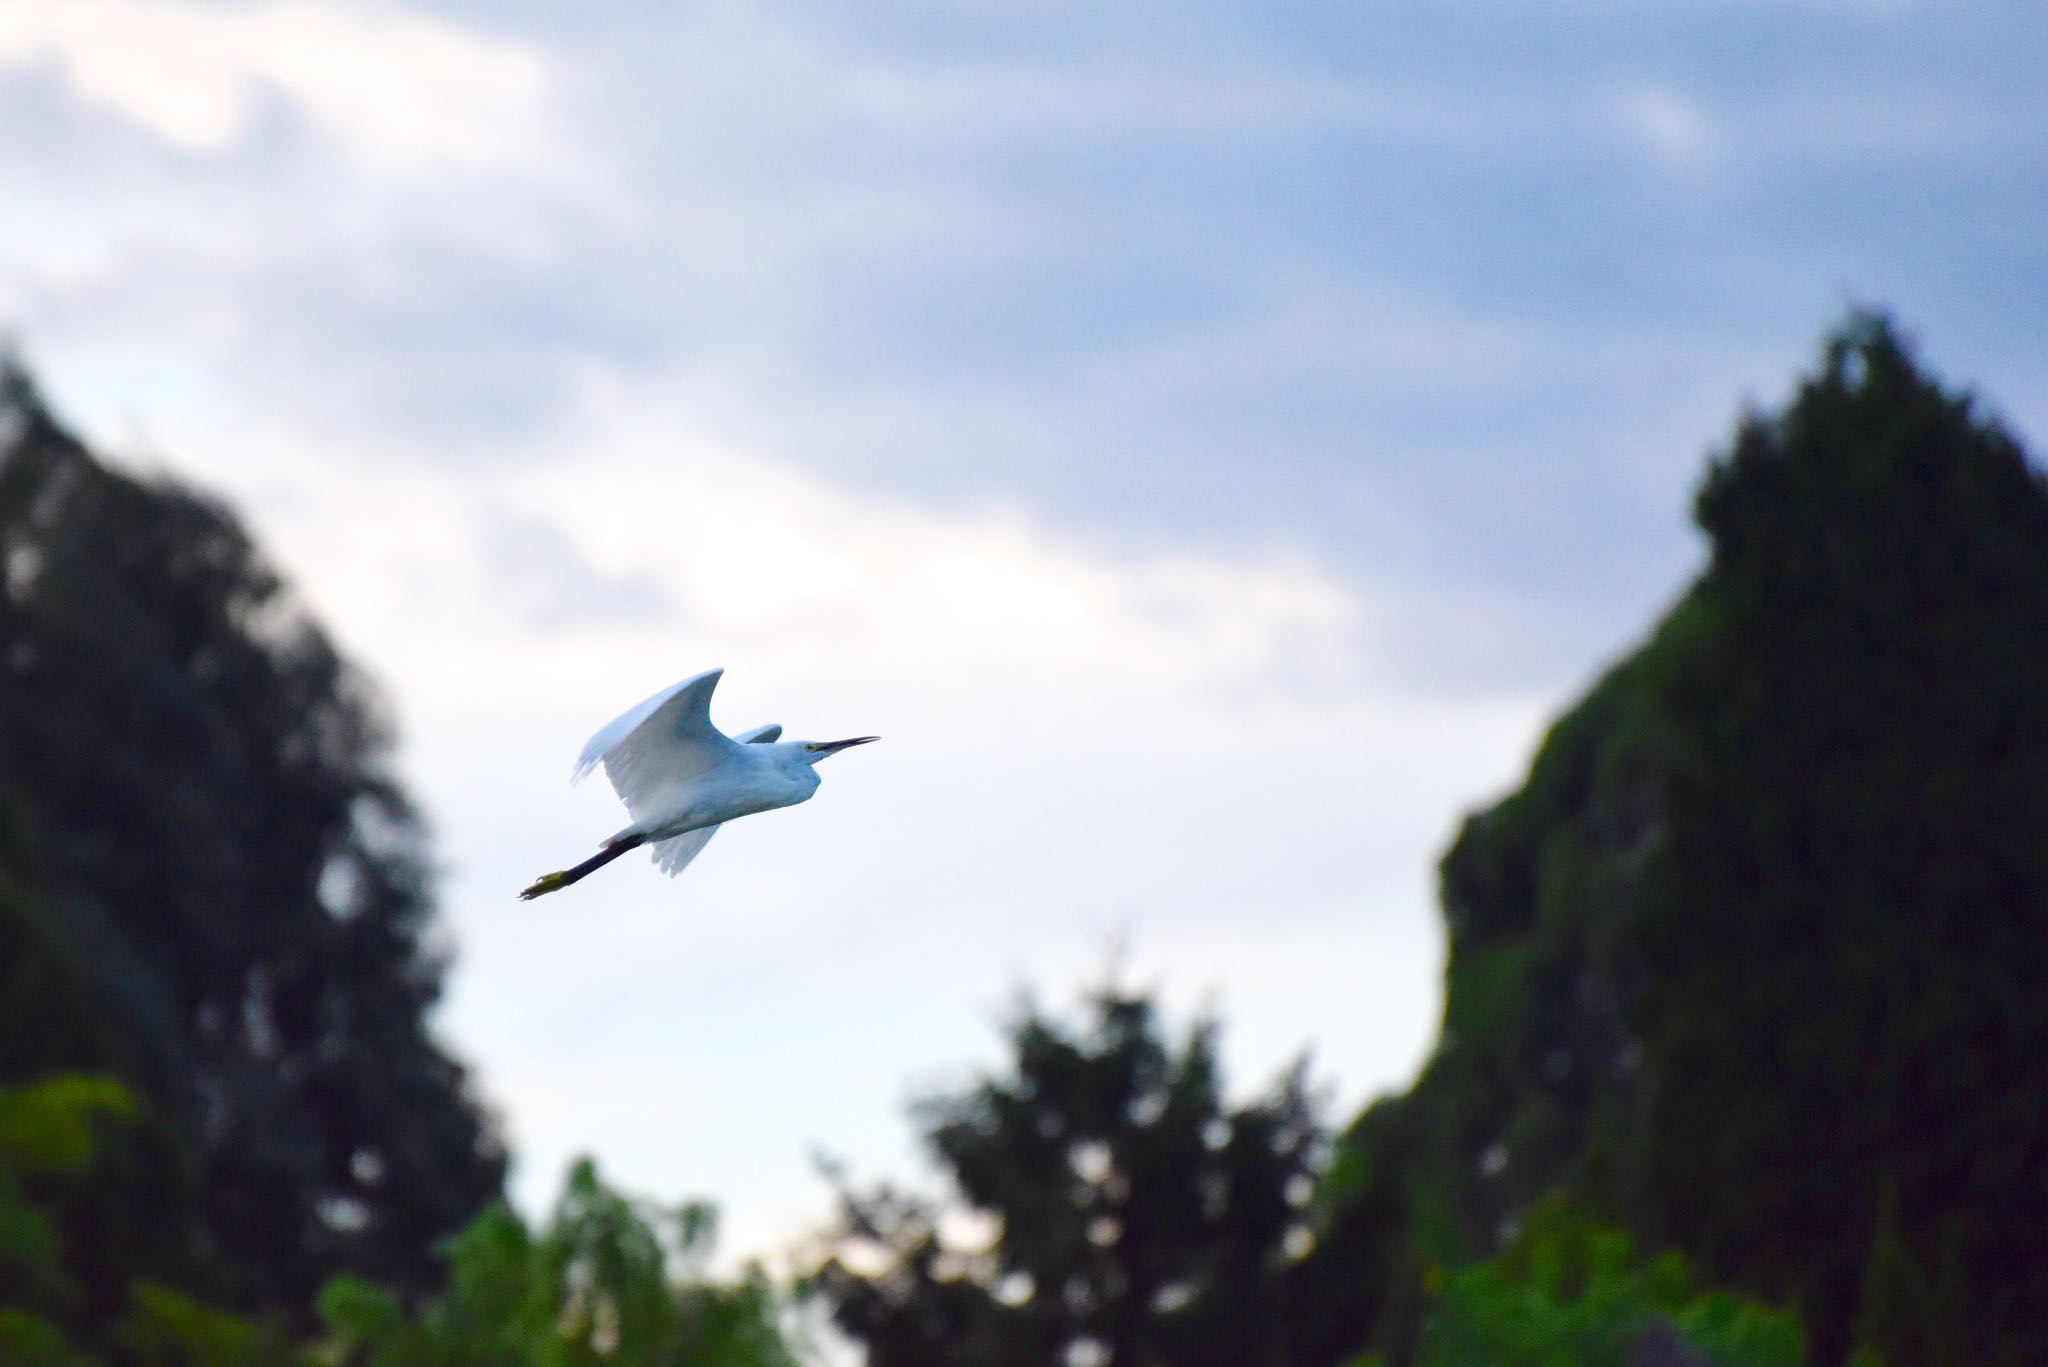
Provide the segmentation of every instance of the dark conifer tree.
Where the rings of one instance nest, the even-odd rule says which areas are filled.
[[[916,1110],[926,1144],[956,1189],[944,1204],[893,1192],[844,1193],[836,1254],[817,1277],[841,1327],[865,1346],[871,1367],[994,1367],[1093,1362],[1101,1367],[1254,1367],[1291,1361],[1285,1273],[1301,1251],[1305,1203],[1324,1140],[1299,1067],[1260,1102],[1233,1109],[1222,1100],[1211,1027],[1204,1023],[1176,1046],[1162,1038],[1149,1001],[1108,991],[1094,1002],[1094,1019],[1079,1033],[1028,1009],[1011,1031],[1015,1071],[922,1103]],[[945,1237],[945,1211],[976,1215],[993,1241]]]

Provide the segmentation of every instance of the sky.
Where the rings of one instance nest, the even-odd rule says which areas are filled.
[[[171,474],[224,496],[385,698],[402,736],[393,761],[434,827],[450,978],[436,1027],[503,1120],[521,1204],[542,1210],[576,1153],[648,1197],[717,1200],[731,1252],[776,1255],[830,1213],[818,1154],[865,1178],[926,1182],[904,1103],[1002,1064],[1001,1027],[1025,991],[1063,1013],[1108,978],[1158,992],[1177,1023],[1215,1011],[1234,1094],[1254,1095],[1305,1049],[1337,1122],[1411,1078],[1435,1033],[1443,953],[1433,869],[1463,815],[1514,786],[1550,718],[1641,636],[1701,563],[1689,493],[1744,409],[1778,403],[1852,306],[1887,306],[1931,362],[2030,440],[2048,431],[2048,29],[2034,4],[1819,0],[1354,4],[470,3],[381,0],[0,0],[0,319],[62,415],[127,468]],[[636,856],[532,905],[514,894],[624,824],[603,782],[565,782],[586,736],[646,694],[714,664],[727,668],[712,713],[730,731],[777,720],[796,738],[885,737],[826,765],[812,803],[734,824],[674,883]]]

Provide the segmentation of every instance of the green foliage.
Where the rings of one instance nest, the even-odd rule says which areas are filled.
[[[1563,1189],[1649,1246],[1681,1248],[1706,1278],[1797,1309],[1824,1363],[1870,1345],[1893,1367],[2048,1362],[2048,1191],[2039,1136],[2048,1133],[2048,1012],[2048,606],[2048,488],[2011,435],[1927,376],[1883,319],[1855,318],[1782,414],[1749,417],[1702,484],[1696,512],[1713,545],[1707,569],[1649,638],[1553,727],[1521,791],[1468,821],[1441,868],[1451,948],[1443,1038],[1413,1091],[1365,1115],[1344,1142],[1348,1191],[1333,1203],[1312,1280],[1321,1362],[1367,1346],[1398,1367],[1411,1361],[1430,1269],[1490,1256],[1548,1193]]]
[[[127,1089],[111,1079],[88,1076],[65,1076],[47,1079],[25,1088],[0,1088],[0,1165],[17,1172],[81,1172],[91,1164],[97,1145],[99,1122],[108,1119],[126,1119],[133,1115],[134,1103]]]
[[[604,1186],[587,1160],[575,1168],[546,1230],[536,1236],[502,1204],[486,1210],[456,1237],[449,1249],[450,1290],[414,1315],[394,1294],[357,1278],[337,1278],[322,1291],[318,1309],[330,1332],[329,1357],[361,1367],[794,1367],[795,1360],[777,1325],[777,1302],[762,1273],[749,1269],[736,1284],[715,1283],[705,1275],[715,1221],[701,1204],[670,1211],[638,1204]]]
[[[307,1357],[276,1324],[255,1322],[212,1308],[167,1288],[145,1284],[135,1287],[130,1311],[115,1334],[121,1360],[150,1367],[312,1367]]]
[[[67,1071],[119,1076],[144,1104],[89,1186],[66,1191],[50,1216],[69,1231],[70,1274],[102,1323],[122,1314],[127,1286],[145,1278],[248,1308],[304,1316],[321,1281],[352,1268],[419,1295],[437,1279],[432,1249],[500,1191],[504,1159],[457,1066],[425,1029],[442,968],[429,946],[428,858],[421,823],[385,768],[390,739],[369,687],[334,649],[224,508],[165,481],[139,481],[104,467],[53,419],[20,367],[0,356],[0,937],[0,1084]]]
[[[1255,1364],[1288,1361],[1292,1311],[1288,1275],[1306,1236],[1304,1201],[1322,1152],[1322,1134],[1299,1067],[1262,1101],[1232,1110],[1223,1104],[1211,1024],[1198,1025],[1177,1047],[1162,1039],[1149,1001],[1104,991],[1086,1030],[1072,1033],[1028,1007],[1011,1032],[1015,1071],[917,1107],[926,1144],[951,1175],[956,1195],[942,1206],[884,1188],[862,1195],[844,1189],[834,1254],[815,1277],[840,1326],[867,1348],[869,1364],[1041,1364],[1095,1352],[1115,1364]],[[978,1224],[993,1232],[981,1239],[958,1231]]]
[[[114,1066],[121,1052],[89,981],[89,975],[40,901],[22,884],[20,872],[25,863],[12,801],[0,790],[0,943],[7,951],[0,955],[0,1085],[61,1073],[99,1073]]]
[[[0,1330],[0,1362],[12,1367],[93,1367],[111,1361],[126,1367],[305,1367],[305,1360],[277,1326],[258,1324],[218,1310],[164,1288],[143,1284],[128,1288],[128,1302],[111,1329],[80,1309],[91,1304],[71,1274],[63,1251],[68,1231],[46,1210],[66,1184],[90,1181],[111,1122],[130,1122],[137,1108],[129,1091],[109,1078],[62,1075],[19,1088],[0,1088],[0,1303]]]
[[[19,1352],[25,1358],[45,1350],[33,1347],[41,1331],[29,1311],[62,1312],[74,1309],[78,1298],[65,1273],[59,1229],[33,1198],[29,1185],[38,1178],[79,1176],[90,1168],[105,1121],[125,1119],[133,1112],[132,1098],[118,1084],[103,1078],[70,1076],[47,1079],[23,1088],[0,1088],[0,1289],[5,1301],[15,1302],[7,1331],[20,1341]]]
[[[14,1307],[0,1307],[0,1361],[12,1367],[94,1367],[91,1360],[76,1351],[58,1328],[47,1320]]]
[[[1723,1293],[1697,1294],[1683,1257],[1673,1250],[1645,1262],[1628,1235],[1585,1222],[1553,1206],[1502,1256],[1455,1272],[1422,1332],[1422,1367],[1633,1367],[1652,1360],[1680,1367],[1799,1367],[1805,1359],[1805,1336],[1796,1318]]]

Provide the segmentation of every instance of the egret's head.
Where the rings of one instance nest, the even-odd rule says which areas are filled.
[[[821,742],[800,742],[800,752],[807,761],[814,765],[824,758],[843,750],[878,740],[877,736],[866,736],[842,740]]]

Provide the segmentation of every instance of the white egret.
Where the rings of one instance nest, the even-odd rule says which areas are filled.
[[[770,723],[729,738],[710,723],[709,702],[723,671],[714,668],[657,693],[606,725],[586,745],[571,776],[573,783],[601,763],[633,822],[604,842],[596,855],[569,869],[543,875],[520,894],[525,901],[567,887],[634,848],[651,845],[654,862],[674,877],[701,851],[725,820],[803,802],[814,794],[820,783],[813,766],[832,753],[879,739],[872,736],[825,742],[778,742],[782,727]]]

